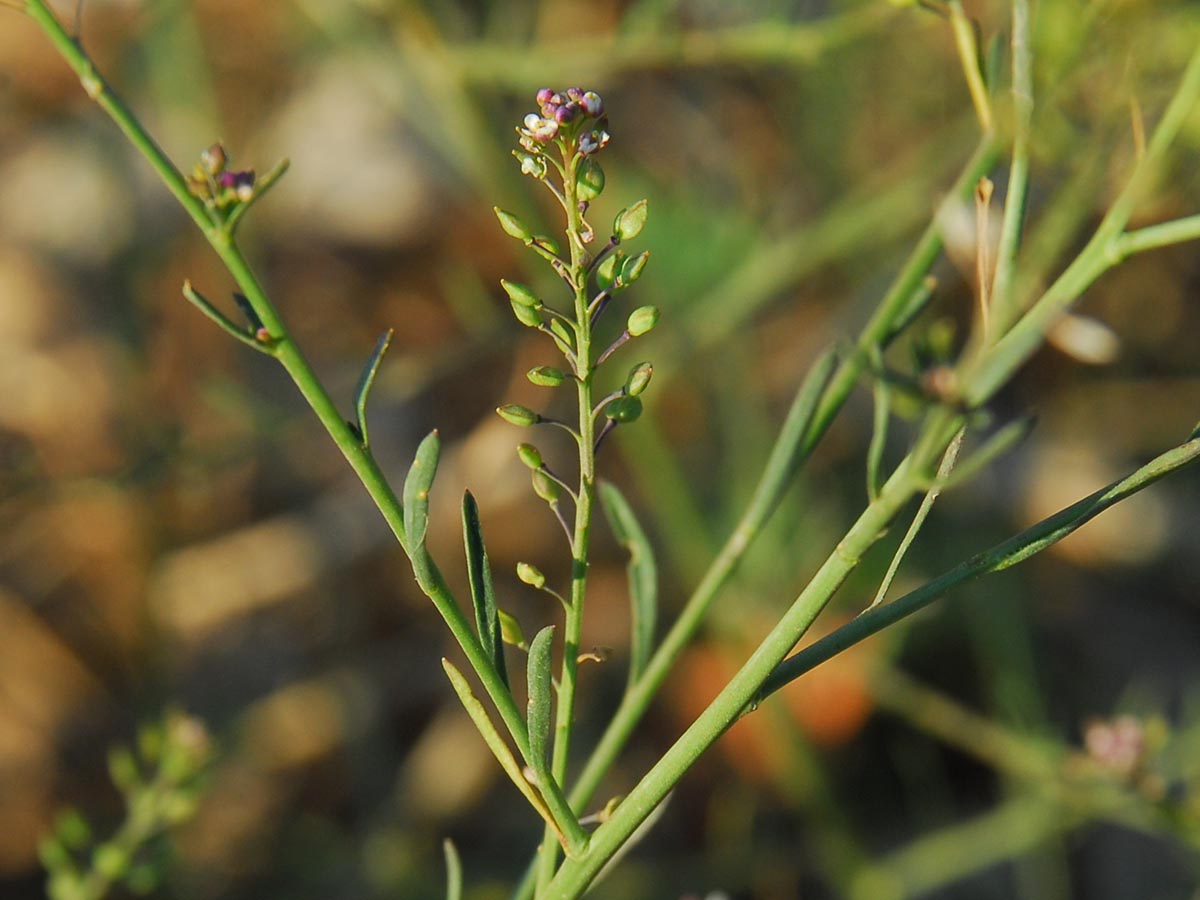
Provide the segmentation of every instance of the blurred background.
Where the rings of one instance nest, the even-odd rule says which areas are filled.
[[[492,414],[499,402],[547,404],[523,372],[555,360],[550,344],[512,321],[498,278],[527,280],[551,297],[558,282],[496,227],[494,204],[557,232],[555,212],[508,155],[537,87],[579,84],[604,95],[614,133],[594,222],[648,196],[650,266],[627,303],[659,305],[664,322],[611,372],[648,357],[657,367],[644,418],[606,443],[600,468],[629,495],[659,550],[663,620],[670,622],[739,514],[802,373],[823,346],[855,336],[979,138],[948,22],[935,12],[876,0],[280,0],[87,0],[81,26],[86,48],[182,169],[219,138],[239,168],[293,161],[286,180],[253,211],[243,235],[261,278],[348,415],[360,367],[384,328],[397,333],[373,395],[372,442],[387,472],[401,480],[417,440],[436,425],[446,448],[435,494],[431,546],[455,587],[465,584],[457,506],[465,486],[478,496],[501,601],[532,632],[558,614],[514,576],[517,560],[536,562],[554,582],[570,577],[562,537],[513,452],[525,435]],[[26,17],[0,8],[0,896],[42,896],[37,844],[62,808],[76,806],[104,836],[123,816],[104,753],[175,703],[204,721],[218,751],[194,819],[174,832],[158,897],[427,898],[442,896],[442,837],[459,844],[471,898],[508,897],[540,832],[449,691],[437,660],[457,652],[376,512],[281,370],[212,327],[178,293],[184,277],[226,308],[232,284],[191,224]],[[958,591],[926,613],[812,673],[734,728],[683,783],[654,831],[594,893],[599,898],[877,898],[1194,898],[1200,813],[1200,471],[1161,483],[1020,568]],[[1036,412],[1034,436],[975,481],[944,496],[901,569],[894,596],[1110,481],[1185,438],[1200,416],[1200,257],[1192,244],[1138,256],[1089,290],[1075,319],[992,406],[998,422]],[[1030,290],[1068,263],[1121,185],[1137,154],[1138,122],[1153,126],[1200,36],[1200,8],[1186,0],[1042,0],[1036,8],[1036,133],[1026,269]],[[717,691],[862,509],[872,396],[864,382],[740,570],[596,802],[626,791]],[[584,668],[578,746],[593,742],[624,688],[628,616],[623,555],[601,526],[584,645],[614,648],[610,661]],[[1085,732],[1131,715],[1149,757],[1111,778],[1123,800],[1106,807],[1019,762],[1026,751],[1068,767],[1086,756]],[[913,374],[913,343],[970,323],[974,211],[948,216],[934,302],[888,363]],[[1200,108],[1190,115],[1158,192],[1139,207],[1135,225],[1200,212]],[[868,604],[904,529],[899,526],[869,555],[817,626],[824,631]],[[1003,73],[1008,2],[963,2]],[[918,411],[899,404],[886,459],[901,458]],[[566,471],[569,448],[549,434],[538,443]]]

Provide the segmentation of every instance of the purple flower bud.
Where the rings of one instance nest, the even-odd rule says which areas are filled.
[[[217,184],[223,188],[232,188],[235,186],[236,178],[236,174],[233,172],[227,171],[220,174],[217,178]]]
[[[602,130],[594,130],[581,134],[578,140],[578,146],[579,152],[586,156],[590,156],[606,146],[610,139],[609,132]]]
[[[541,88],[536,95],[536,101],[539,106],[544,106],[549,103],[554,93],[553,89],[547,88]]]
[[[583,99],[584,95],[584,91],[578,87],[571,87],[566,90],[566,94],[569,100],[576,103],[580,103]]]
[[[592,91],[587,91],[583,96],[580,102],[584,110],[589,117],[597,118],[603,114],[603,102],[601,96]]]
[[[238,200],[245,202],[249,201],[253,197],[255,181],[255,173],[251,170],[234,173],[234,177],[233,188]]]
[[[554,119],[560,124],[566,124],[575,119],[580,108],[576,103],[572,102],[558,108],[554,115]]]

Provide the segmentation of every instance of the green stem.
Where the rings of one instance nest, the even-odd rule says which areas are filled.
[[[1178,87],[1129,180],[1082,251],[1030,310],[985,353],[979,352],[964,364],[962,375],[962,397],[969,405],[976,405],[991,394],[1040,347],[1049,328],[1101,274],[1122,261],[1125,248],[1123,232],[1139,200],[1157,172],[1166,153],[1200,94],[1200,51],[1199,47],[1192,56]],[[1150,239],[1133,240],[1133,247],[1146,249],[1176,240],[1185,240],[1200,236],[1193,218],[1158,226]]]
[[[239,287],[269,334],[275,355],[368,492],[406,554],[409,550],[400,502],[369,449],[363,447],[355,430],[344,418],[311,367],[228,230],[212,219],[202,201],[190,192],[181,173],[120,98],[110,88],[76,39],[70,36],[43,0],[27,0],[27,11],[79,78],[89,96],[108,114],[159,175],[160,179],[194,220]],[[424,589],[451,631],[496,706],[524,758],[529,759],[528,739],[523,717],[506,685],[495,672],[469,623],[435,566],[430,565],[431,575]]]
[[[567,860],[551,884],[547,896],[554,898],[579,897],[610,857],[625,843],[645,818],[655,809],[705,750],[744,712],[761,684],[789,652],[870,547],[931,472],[961,423],[956,415],[940,411],[931,416],[924,429],[924,437],[842,539],[792,605],[717,697],[622,801],[609,820],[593,834],[587,853],[579,860]]]
[[[605,774],[611,769],[688,644],[700,627],[710,607],[773,512],[796,471],[812,453],[853,390],[875,349],[895,336],[896,323],[906,315],[914,295],[926,289],[925,279],[942,251],[942,230],[935,214],[863,330],[851,352],[842,359],[832,377],[828,373],[833,358],[825,355],[815,364],[795,400],[746,511],[693,592],[637,682],[625,694],[569,795],[574,810],[581,811],[593,798]],[[970,196],[978,179],[995,165],[1001,147],[992,137],[984,137],[949,191],[946,204],[959,202]],[[533,871],[528,872],[512,896],[518,900],[533,896]],[[809,390],[821,390],[816,408],[810,406],[818,397]]]
[[[595,495],[595,418],[593,412],[593,381],[595,372],[592,356],[591,317],[589,313],[588,278],[590,260],[581,235],[584,231],[583,218],[579,208],[577,180],[579,160],[572,145],[563,146],[564,179],[563,204],[567,219],[566,235],[570,253],[570,273],[573,286],[574,327],[576,338],[575,365],[578,421],[579,483],[575,496],[575,518],[571,544],[573,558],[570,594],[567,602],[562,668],[559,682],[551,772],[556,785],[565,785],[572,732],[582,627],[587,581],[591,521]],[[559,845],[548,828],[538,854],[537,882],[539,893],[551,882],[558,859]]]
[[[1033,87],[1029,0],[1012,0],[1012,95],[1015,115],[1013,147],[993,284],[991,309],[993,334],[1002,334],[1011,323],[1013,315],[1016,262],[1017,253],[1020,246],[1029,186],[1029,148],[1033,106]]]
[[[975,578],[1009,568],[1052,546],[1110,507],[1196,460],[1200,455],[1200,436],[1194,438],[1160,455],[1125,478],[1114,482],[1005,541],[970,558],[919,588],[891,602],[863,614],[792,656],[779,666],[763,684],[756,697],[758,703],[792,681],[855,644],[924,608],[953,589]]]

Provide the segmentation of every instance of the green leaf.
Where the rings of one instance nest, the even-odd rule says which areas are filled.
[[[657,614],[657,566],[653,550],[646,535],[625,498],[613,484],[601,481],[598,490],[601,506],[616,539],[630,554],[628,573],[631,610],[631,642],[629,684],[635,683],[644,671],[652,653]]]
[[[361,374],[357,387],[355,397],[355,405],[358,431],[361,444],[364,449],[369,446],[369,441],[367,428],[366,407],[369,393],[371,389],[384,355],[389,347],[394,334],[394,329],[388,328],[379,338],[372,354],[368,360]]]
[[[495,600],[491,570],[483,538],[477,503],[468,490],[464,495],[462,509],[463,529],[469,581],[480,642],[494,669],[507,687],[508,681],[503,650],[503,642],[500,621]]]
[[[519,763],[491,721],[482,703],[475,697],[462,673],[451,663],[443,658],[442,665],[455,691],[472,721],[506,774],[530,804],[558,834],[562,833],[542,798],[538,795],[525,777]]]
[[[429,494],[436,474],[440,453],[440,438],[436,429],[426,436],[419,445],[405,481],[403,492],[403,509],[404,523],[411,555],[423,554],[428,522]]]
[[[545,782],[551,778],[548,762],[551,743],[551,721],[552,699],[551,660],[554,626],[546,626],[536,634],[529,646],[527,669],[528,692],[527,717],[531,763],[540,781]]]
[[[462,900],[463,886],[463,879],[461,861],[454,843],[449,839],[443,839],[443,850],[446,868],[446,900]]]

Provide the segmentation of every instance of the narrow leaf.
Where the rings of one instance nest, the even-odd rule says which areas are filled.
[[[419,445],[405,482],[403,492],[404,522],[411,554],[418,555],[423,554],[428,521],[429,493],[435,477],[440,453],[440,438],[436,429],[426,436]]]
[[[379,338],[372,354],[368,360],[360,376],[355,395],[355,406],[358,430],[363,448],[366,449],[369,445],[367,426],[366,409],[368,396],[385,353],[389,347],[394,334],[394,329],[388,328]]]
[[[479,639],[493,667],[507,687],[508,681],[504,656],[501,626],[495,599],[491,570],[483,538],[477,503],[468,490],[464,495],[462,511],[465,547],[470,588],[474,607]]]
[[[1036,417],[1028,416],[1012,422],[1000,429],[986,441],[982,447],[964,460],[943,483],[943,490],[948,490],[969,480],[997,459],[1012,449],[1029,435],[1036,423]]]
[[[462,900],[463,886],[463,879],[461,861],[457,850],[453,842],[446,838],[443,842],[443,849],[446,868],[446,900]]]
[[[629,553],[628,574],[631,609],[631,640],[629,684],[634,684],[644,671],[652,653],[657,614],[657,567],[653,550],[631,507],[617,488],[612,483],[604,482],[599,485],[599,496],[604,513],[617,540]]]
[[[444,657],[442,663],[450,682],[472,721],[503,770],[529,803],[562,839],[562,834],[541,797],[525,777],[521,766],[494,726],[481,702],[475,697],[461,671]]]
[[[903,559],[922,527],[943,487],[953,471],[965,432],[965,427],[957,433],[945,452],[940,464],[934,481],[928,490],[919,507],[891,562],[882,582],[872,602],[865,611],[875,608],[883,601]]]
[[[540,780],[544,782],[551,778],[548,762],[551,739],[552,684],[551,675],[551,660],[554,626],[546,626],[538,632],[530,643],[527,664],[528,693],[527,716],[531,763]]]

